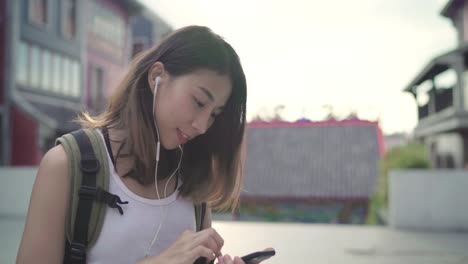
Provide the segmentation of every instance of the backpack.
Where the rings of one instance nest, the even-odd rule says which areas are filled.
[[[70,194],[65,229],[66,237],[64,263],[82,264],[86,263],[86,251],[95,244],[101,230],[105,216],[106,206],[119,210],[121,215],[124,213],[120,205],[128,203],[121,201],[119,196],[113,194],[108,192],[109,180],[109,167],[106,148],[99,132],[94,129],[81,129],[64,135],[56,140],[56,145],[61,144],[66,152],[68,159],[68,166],[70,182]],[[203,220],[206,209],[206,203],[194,204],[196,225],[196,231],[201,231],[203,224]],[[203,260],[198,260],[194,263],[203,263]]]

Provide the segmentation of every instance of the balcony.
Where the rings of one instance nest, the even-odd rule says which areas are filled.
[[[422,106],[418,106],[418,120],[422,120],[426,118],[430,115],[436,114],[440,112],[453,106],[453,87],[448,88],[432,90],[430,94],[430,98],[428,102]]]
[[[406,87],[404,91],[412,94],[416,99],[420,99],[419,95],[428,96],[427,102],[418,105],[418,124],[414,131],[416,137],[424,137],[440,133],[459,131],[468,129],[468,97],[466,94],[468,91],[466,88],[468,84],[468,43],[453,50],[432,59],[414,78]],[[444,78],[448,76],[452,78]]]

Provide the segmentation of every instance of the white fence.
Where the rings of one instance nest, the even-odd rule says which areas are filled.
[[[424,229],[452,231],[468,231],[468,171],[458,170],[399,170],[390,172],[389,185],[389,225],[396,228],[413,229]]]
[[[32,188],[37,170],[35,167],[0,167],[0,216],[16,216],[23,217],[26,215]]]

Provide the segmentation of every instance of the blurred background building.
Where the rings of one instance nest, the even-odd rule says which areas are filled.
[[[0,1],[0,165],[37,165],[45,151],[52,147],[57,136],[71,131],[79,127],[72,121],[82,109],[94,114],[100,112],[105,108],[107,99],[122,78],[133,54],[152,46],[171,31],[171,27],[152,11],[148,10],[136,0],[17,0]]]
[[[441,11],[441,15],[451,20],[457,32],[458,38],[458,47],[446,53],[433,58],[407,86],[404,90],[413,94],[418,103],[418,124],[414,131],[416,137],[425,143],[430,153],[430,161],[433,168],[466,168],[468,164],[468,73],[468,2],[463,0],[450,0]]]
[[[253,122],[248,125],[247,138],[247,157],[245,167],[244,190],[241,197],[241,207],[235,218],[241,220],[282,221],[325,223],[346,223],[361,224],[365,223],[369,201],[377,186],[378,162],[384,151],[384,139],[378,123],[356,119],[340,120],[331,120],[316,122],[301,120],[293,123],[280,121],[264,122]]]

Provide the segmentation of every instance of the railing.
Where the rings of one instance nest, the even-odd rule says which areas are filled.
[[[451,88],[438,89],[429,93],[431,93],[429,102],[421,106],[418,106],[418,119],[420,120],[425,118],[431,115],[442,111],[452,106],[453,106],[453,87]],[[434,109],[431,109],[432,105],[434,105]]]

